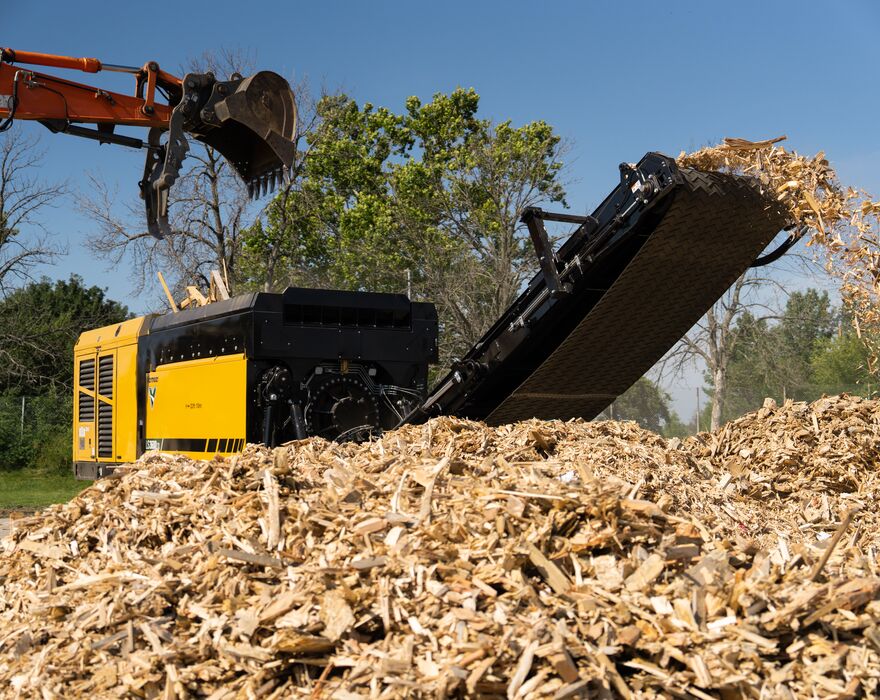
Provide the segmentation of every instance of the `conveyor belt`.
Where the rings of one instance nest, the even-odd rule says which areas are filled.
[[[593,418],[644,374],[694,325],[787,223],[782,208],[762,194],[753,179],[678,168],[671,158],[650,153],[634,168],[622,167],[622,182],[558,251],[556,265],[561,284],[567,288],[551,294],[543,274],[539,274],[506,313],[432,391],[422,407],[408,418],[413,423],[434,415],[453,414],[499,424],[534,417],[545,419]]]

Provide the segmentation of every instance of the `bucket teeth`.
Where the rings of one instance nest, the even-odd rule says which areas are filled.
[[[270,175],[291,164],[295,158],[296,108],[294,96],[287,81],[279,75],[270,71],[261,71],[249,77],[218,82],[211,77],[200,74],[187,74],[185,81],[201,81],[199,113],[191,116],[186,128],[199,140],[216,149],[227,160],[246,183],[253,183],[253,198],[264,196],[272,181]]]
[[[285,167],[273,169],[253,178],[247,182],[248,198],[253,201],[277,190],[279,186],[286,185],[290,183],[289,170]]]

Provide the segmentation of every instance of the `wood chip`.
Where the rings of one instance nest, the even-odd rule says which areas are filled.
[[[203,462],[152,452],[115,479],[98,482],[72,500],[23,519],[0,544],[0,685],[21,697],[294,697],[489,697],[542,698],[731,697],[760,691],[767,697],[880,697],[880,514],[874,504],[880,489],[880,403],[852,397],[829,397],[810,404],[771,403],[712,434],[671,443],[630,423],[531,421],[497,428],[446,417],[399,429],[362,445],[306,440],[272,450],[251,445],[237,458]],[[819,583],[808,580],[825,553]],[[848,529],[844,515],[859,508]]]

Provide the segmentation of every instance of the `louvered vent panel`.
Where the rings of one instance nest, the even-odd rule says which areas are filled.
[[[88,359],[86,360],[81,360],[79,364],[79,382],[80,386],[93,391],[95,388],[95,363],[94,359]]]
[[[98,373],[98,394],[113,399],[113,355],[99,358]]]
[[[94,398],[91,396],[81,392],[79,393],[78,420],[81,422],[90,422],[94,420],[95,414]]]
[[[98,425],[97,429],[98,447],[98,457],[112,457],[112,406],[103,402],[99,402],[98,409]]]
[[[97,445],[99,458],[111,458],[113,454],[113,406],[99,400],[97,411]],[[97,392],[100,396],[112,399],[114,395],[113,378],[113,355],[98,358],[98,387]]]

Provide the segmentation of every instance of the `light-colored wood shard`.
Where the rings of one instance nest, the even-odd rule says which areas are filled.
[[[672,442],[627,423],[530,421],[499,427],[443,418],[397,430],[361,445],[305,440],[271,450],[252,445],[233,460],[198,461],[152,452],[111,481],[100,481],[72,501],[19,521],[0,552],[0,687],[20,688],[19,696],[102,697],[112,691],[138,697],[253,697],[482,697],[719,698],[763,688],[767,697],[880,697],[880,511],[871,505],[880,488],[880,403],[841,395],[807,404],[771,402],[714,433]],[[808,580],[846,512],[861,509],[821,567],[821,583]],[[186,498],[143,496],[180,493]]]
[[[323,636],[334,642],[340,639],[355,623],[354,613],[342,594],[336,590],[330,590],[323,597],[320,610],[320,617],[324,624]]]
[[[565,594],[571,589],[571,582],[567,575],[553,562],[549,559],[538,549],[529,542],[527,549],[529,558],[554,591],[559,594]]]
[[[278,483],[269,469],[264,471],[263,485],[267,502],[267,511],[266,515],[267,525],[267,542],[266,547],[270,552],[276,549],[279,543],[281,528]]]
[[[663,571],[665,567],[665,561],[664,557],[656,553],[649,556],[639,567],[637,570],[626,579],[625,584],[626,588],[631,591],[639,591],[644,589],[658,577]]]

